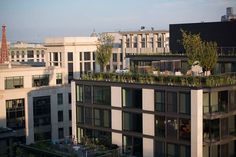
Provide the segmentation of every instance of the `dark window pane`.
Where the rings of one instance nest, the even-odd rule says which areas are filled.
[[[69,52],[67,53],[68,61],[73,61],[73,52]]]
[[[167,111],[170,112],[177,112],[177,93],[175,92],[167,92]]]
[[[161,116],[156,116],[156,123],[155,121],[156,125],[156,126],[155,130],[156,128],[155,135],[155,136],[163,138],[165,137],[165,126],[166,120],[165,122],[165,117]]]
[[[156,91],[155,94],[155,110],[161,112],[165,112],[165,92],[163,91]]]
[[[190,93],[179,93],[179,112],[181,113],[190,114],[190,109],[191,111],[190,106],[191,108],[190,101]]]
[[[123,91],[123,106],[126,107],[133,108],[137,108],[141,109],[142,107],[142,90],[140,89],[127,88],[123,88],[122,93]]]
[[[106,86],[94,86],[93,95],[93,103],[96,104],[107,105],[111,105],[111,94],[110,96],[111,92],[110,87]]]

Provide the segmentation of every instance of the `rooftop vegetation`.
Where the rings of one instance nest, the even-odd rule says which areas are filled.
[[[150,74],[132,73],[125,73],[121,74],[113,73],[96,73],[92,74],[86,74],[82,75],[81,80],[85,80],[104,81],[110,82],[129,83],[148,84],[159,85],[180,86],[201,87],[213,87],[229,85],[236,84],[236,73],[228,73],[219,75],[203,76],[183,76],[167,75],[169,76],[164,75],[160,75],[158,76]]]

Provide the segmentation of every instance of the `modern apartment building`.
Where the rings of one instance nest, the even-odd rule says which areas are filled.
[[[104,142],[104,144],[116,144],[121,148],[122,153],[139,157],[164,157],[168,156],[185,157],[232,157],[236,155],[236,89],[235,75],[226,77],[216,76],[212,78],[200,78],[180,76],[153,76],[139,75],[101,74],[99,75],[92,75],[72,82],[72,133],[77,142],[81,142],[81,139],[86,136],[92,139]]]
[[[113,49],[112,56],[110,62],[110,66],[107,68],[111,70],[109,71],[114,71],[117,69],[122,69],[129,68],[129,59],[127,59],[127,55],[134,54],[154,54],[165,53],[169,53],[169,31],[165,30],[154,30],[140,29],[142,30],[132,31],[128,31],[110,32],[106,32],[103,34],[108,34],[114,36],[115,39]]]
[[[45,61],[45,52],[46,48],[41,44],[32,43],[16,42],[11,44],[9,50],[10,55],[9,60],[12,62],[28,62],[30,63],[35,62],[39,62],[44,63]]]
[[[62,38],[47,38],[46,37],[44,46],[46,47],[46,54],[45,58],[47,67],[53,66],[54,67],[60,67],[65,68],[66,80],[67,78],[69,82],[74,78],[79,78],[82,73],[95,71],[98,67],[95,63],[95,52],[97,47],[96,47],[98,43],[97,37],[64,37]]]
[[[71,96],[70,87],[65,76],[65,70],[60,67],[32,67],[28,65],[18,64],[0,64],[0,102],[1,106],[0,113],[0,126],[15,129],[17,139],[23,143],[29,144],[39,140],[45,139],[58,140],[71,137]]]

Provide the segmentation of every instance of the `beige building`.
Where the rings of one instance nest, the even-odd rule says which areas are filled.
[[[61,67],[65,69],[66,76],[65,76],[69,81],[73,79],[74,78],[79,78],[81,73],[87,72],[94,71],[98,68],[95,63],[95,54],[97,42],[97,37],[63,37],[61,38],[47,38],[46,37],[44,46],[47,48],[46,53],[45,60],[46,58],[46,66],[48,66]]]
[[[9,56],[9,60],[12,62],[45,62],[45,52],[46,48],[41,44],[32,43],[16,42],[11,44],[9,50],[10,55]]]
[[[71,134],[71,123],[70,86],[64,76],[65,76],[64,69],[60,67],[32,67],[28,65],[18,64],[15,63],[10,66],[6,64],[0,65],[0,102],[1,106],[0,115],[0,126],[4,127],[8,127],[16,130],[16,135],[18,139],[24,143],[29,144],[42,139],[48,139],[57,140],[69,137]]]
[[[115,37],[112,55],[110,62],[110,66],[107,67],[112,71],[114,71],[117,69],[124,69],[129,68],[129,60],[127,56],[129,55],[138,54],[152,54],[165,53],[169,53],[169,31],[165,30],[153,30],[155,29],[150,30],[142,29],[143,30],[131,31],[109,32],[105,32],[103,33],[111,35]]]

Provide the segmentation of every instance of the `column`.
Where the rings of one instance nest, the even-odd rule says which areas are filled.
[[[158,47],[157,43],[158,37],[158,33],[154,33],[153,36],[153,46],[154,52],[157,52],[157,45]]]
[[[147,48],[151,47],[149,45],[150,38],[149,40],[149,34],[146,34],[146,41],[145,39],[146,43],[145,46],[146,44],[146,48]]]
[[[77,127],[76,114],[77,114],[76,109],[76,85],[74,81],[72,81],[71,84],[71,95],[72,99],[71,103],[72,117],[72,140],[74,140],[74,142],[77,142],[78,138],[77,140],[77,133],[76,129],[77,131]]]
[[[143,133],[144,135],[155,136],[155,115],[153,114],[143,113],[143,121],[142,119],[143,125]],[[143,110],[146,111],[154,111],[154,90],[152,89],[142,89],[142,102]],[[154,151],[154,140],[151,138],[143,138],[143,156],[146,157],[153,157]]]
[[[121,92],[122,88],[120,87],[113,87],[112,85],[111,90],[111,106],[114,107],[118,107],[121,109],[112,109],[112,113],[111,114],[112,116],[111,121],[112,119],[111,125],[113,130],[117,130],[122,131],[122,109],[121,111],[122,103],[122,99]],[[115,144],[116,144],[121,147],[122,145],[122,135],[123,134],[119,133],[112,132],[112,143]]]
[[[203,155],[203,90],[191,90],[191,157],[202,157]]]
[[[122,38],[122,57],[123,55],[122,61],[123,69],[124,69],[126,65],[125,66],[125,61],[124,57],[125,59],[126,49],[126,40],[127,36],[125,35],[123,35]]]
[[[140,52],[141,44],[141,35],[143,34],[137,34],[137,42],[138,54]]]

